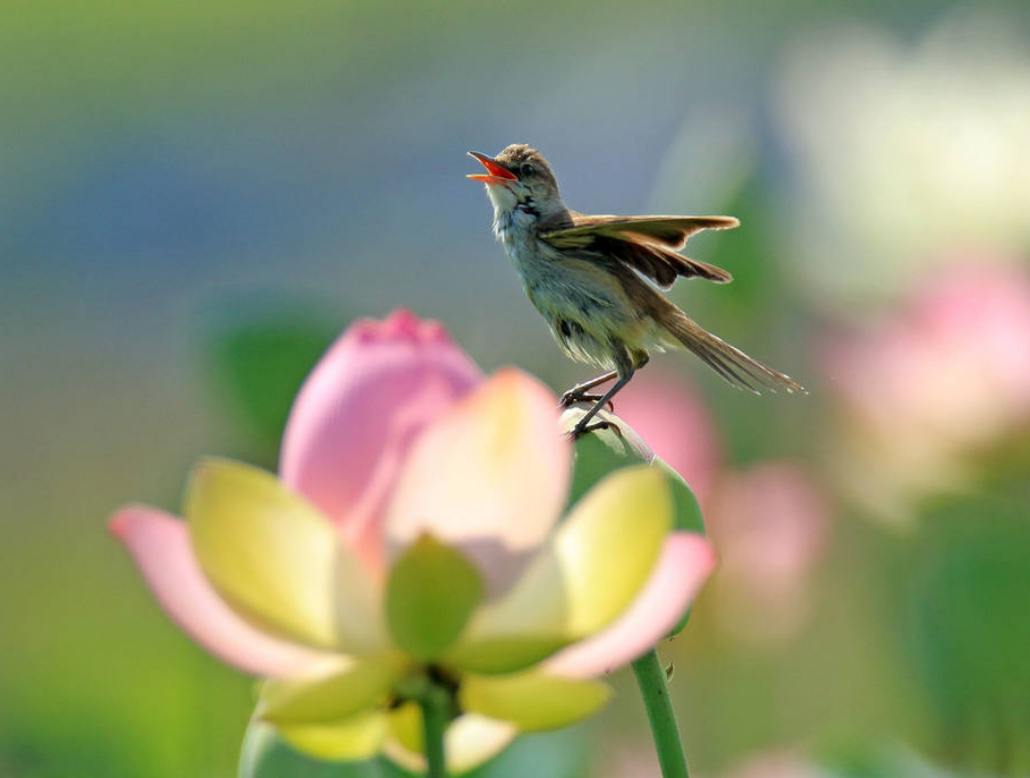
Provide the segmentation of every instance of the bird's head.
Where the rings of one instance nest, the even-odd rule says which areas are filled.
[[[482,164],[487,172],[467,175],[469,179],[484,183],[496,213],[505,213],[519,208],[539,218],[549,216],[565,210],[559,192],[557,181],[546,159],[536,150],[524,144],[514,144],[507,147],[494,157],[478,152],[471,151],[467,153]]]

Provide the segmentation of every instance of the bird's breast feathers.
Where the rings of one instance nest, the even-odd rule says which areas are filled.
[[[615,339],[636,344],[650,340],[650,323],[641,319],[616,276],[594,262],[565,255],[532,236],[514,236],[504,242],[506,251],[519,274],[528,297],[534,306],[549,324],[556,339],[572,358],[606,367],[610,366],[611,340]]]

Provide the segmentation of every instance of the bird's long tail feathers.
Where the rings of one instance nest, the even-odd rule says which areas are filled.
[[[773,391],[784,390],[789,393],[806,391],[801,385],[786,375],[764,365],[706,330],[675,307],[670,305],[671,310],[664,311],[659,321],[670,334],[731,384],[758,394],[765,388]]]

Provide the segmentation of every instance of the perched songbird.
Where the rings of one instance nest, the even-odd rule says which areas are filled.
[[[493,231],[519,272],[530,300],[547,321],[556,340],[569,357],[611,371],[576,386],[563,395],[562,403],[595,402],[572,432],[580,435],[594,417],[649,359],[649,351],[686,347],[732,384],[758,393],[760,387],[800,392],[803,388],[788,376],[765,366],[701,327],[658,291],[672,286],[678,276],[702,278],[724,284],[733,279],[724,269],[678,254],[690,236],[704,229],[729,229],[738,226],[738,219],[725,216],[635,216],[585,215],[565,207],[550,165],[537,150],[515,143],[494,157],[477,152],[469,152],[488,172],[467,177],[484,183],[494,210]],[[611,379],[618,379],[603,396],[588,391]]]

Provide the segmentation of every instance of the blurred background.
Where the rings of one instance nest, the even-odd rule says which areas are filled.
[[[292,393],[328,342],[356,316],[381,316],[399,305],[442,321],[485,369],[518,363],[561,390],[590,372],[563,359],[490,233],[490,208],[463,152],[529,142],[555,165],[567,203],[589,213],[729,213],[742,218],[740,230],[695,239],[690,253],[734,272],[730,287],[681,282],[671,295],[709,328],[807,384],[808,397],[753,397],[727,387],[692,357],[666,354],[641,374],[616,407],[695,486],[723,561],[681,638],[663,649],[693,771],[703,778],[1030,775],[1030,8],[1024,3],[867,2],[577,3],[170,2],[8,2],[0,26],[0,430],[0,775],[4,778],[212,778],[232,775],[252,701],[251,682],[207,656],[166,621],[104,526],[109,512],[130,499],[177,509],[185,473],[198,456],[216,452],[271,466]],[[568,732],[526,738],[480,775],[644,778],[658,774],[631,679],[616,678],[620,700],[597,719]]]

